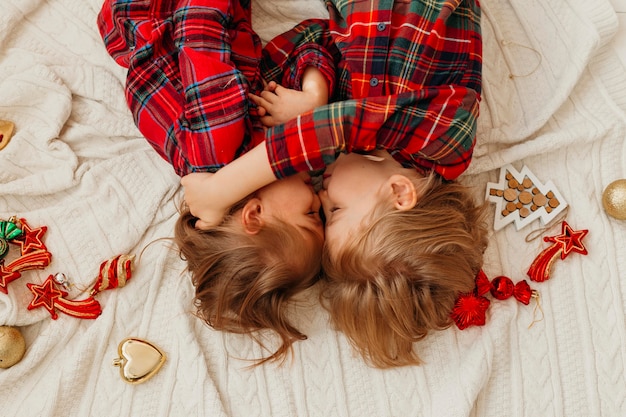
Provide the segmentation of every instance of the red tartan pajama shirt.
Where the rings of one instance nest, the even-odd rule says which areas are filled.
[[[248,92],[263,89],[258,66],[261,55],[261,41],[251,28],[250,0],[106,0],[98,16],[98,26],[107,50],[117,63],[128,69],[125,91],[128,104],[138,128],[158,153],[171,164],[178,175],[196,171],[215,171],[263,140],[262,126],[250,117]]]
[[[301,171],[318,170],[333,162],[340,152],[367,152],[378,148],[387,149],[404,167],[413,167],[423,173],[433,170],[447,180],[454,180],[468,167],[474,147],[481,89],[482,46],[479,3],[474,0],[390,0],[368,1],[326,0],[331,19],[305,21],[290,31],[274,39],[265,47],[261,67],[264,77],[290,87],[296,86],[307,60],[300,60],[300,54],[306,54],[298,47],[311,42],[321,45],[331,57],[326,63],[320,58],[320,67],[328,66],[335,75],[331,82],[331,103],[301,115],[283,125],[269,129],[266,133],[266,145],[274,173],[279,178]]]

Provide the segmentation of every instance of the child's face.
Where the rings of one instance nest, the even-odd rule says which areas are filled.
[[[257,192],[257,197],[263,201],[263,205],[266,215],[278,218],[299,228],[313,233],[316,237],[314,244],[321,246],[324,240],[324,228],[320,216],[319,211],[321,207],[320,199],[312,187],[309,175],[305,173],[301,173],[272,183]]]
[[[331,256],[336,248],[340,248],[349,237],[357,231],[385,194],[390,175],[397,169],[398,163],[386,152],[381,152],[374,155],[364,155],[353,153],[340,155],[336,162],[329,166],[324,175],[323,190],[319,192],[326,218],[325,230],[327,246]]]

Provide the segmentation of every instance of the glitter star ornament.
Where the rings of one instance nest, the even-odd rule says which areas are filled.
[[[562,221],[562,232],[560,235],[544,237],[544,242],[552,242],[552,245],[542,251],[535,259],[532,263],[527,273],[531,280],[537,282],[542,282],[550,279],[550,272],[553,262],[560,257],[563,261],[570,253],[574,252],[586,255],[589,253],[581,240],[588,234],[588,230],[573,230],[566,221]]]
[[[47,250],[47,249],[42,240],[43,236],[47,231],[47,227],[43,226],[35,228],[31,228],[28,224],[25,219],[20,219],[22,226],[23,234],[15,241],[20,245],[22,254],[38,250]]]
[[[68,299],[68,292],[57,288],[57,284],[62,285],[66,284],[66,277],[62,274],[51,275],[40,285],[30,283],[26,284],[28,288],[33,294],[33,298],[27,308],[31,310],[41,307],[45,308],[56,321],[58,317],[57,310],[76,318],[87,319],[96,319],[102,312],[101,304],[93,297],[99,292],[108,289],[112,289],[124,286],[131,277],[133,255],[119,255],[102,263],[100,267],[100,271],[89,297],[81,300],[74,300]]]
[[[57,310],[74,317],[88,319],[96,319],[102,312],[100,305],[92,296],[84,300],[75,301],[66,299],[68,293],[56,288],[53,275],[50,275],[42,285],[38,285],[30,283],[26,284],[30,291],[34,294],[34,298],[27,307],[30,310],[40,307],[45,307],[55,321],[58,317]]]
[[[22,271],[34,269],[42,269],[48,266],[51,261],[51,256],[43,242],[42,238],[48,228],[44,226],[37,228],[31,228],[24,218],[18,220],[14,217],[8,220],[0,220],[0,291],[8,295],[8,286],[11,282],[20,278]],[[10,244],[17,245],[21,248],[19,256],[8,263],[6,257],[8,254]]]
[[[511,223],[515,223],[516,229],[520,230],[535,220],[540,219],[545,226],[567,207],[567,203],[551,181],[544,184],[525,166],[518,172],[512,165],[508,164],[500,169],[499,183],[487,183],[486,199],[496,204],[496,210],[493,229],[498,230]]]

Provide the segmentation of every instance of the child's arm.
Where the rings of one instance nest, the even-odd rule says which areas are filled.
[[[393,152],[394,156],[425,171],[433,169],[444,178],[451,180],[459,176],[469,165],[476,137],[476,120],[478,113],[479,94],[471,88],[458,85],[443,85],[387,96],[379,96],[335,102],[318,108],[284,124],[269,128],[266,133],[267,153],[270,157],[270,165],[278,179],[297,172],[319,170],[334,162],[339,153],[356,151],[367,152],[377,149],[386,149]]]
[[[219,225],[230,207],[253,192],[271,183],[276,179],[269,163],[265,141],[244,155],[222,168],[214,174],[206,173],[194,173],[184,176],[181,180],[185,195],[185,200],[190,210],[191,214],[199,219],[196,223],[196,228],[205,230],[215,226]]]
[[[285,88],[272,81],[268,84],[266,89],[258,96],[250,93],[251,99],[259,108],[260,119],[264,126],[269,127],[284,123],[292,119],[301,114],[328,103],[329,91],[329,83],[322,72],[317,68],[312,66],[305,69],[302,81],[302,91]]]

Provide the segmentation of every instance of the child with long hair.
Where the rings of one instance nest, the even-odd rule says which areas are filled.
[[[138,128],[155,150],[182,176],[194,172],[203,172],[208,176],[220,171],[240,155],[263,151],[263,129],[248,98],[249,92],[260,92],[263,87],[258,65],[261,55],[261,42],[250,26],[250,0],[215,1],[207,0],[148,1],[130,0],[106,0],[98,16],[98,26],[108,52],[122,66],[128,69],[125,91],[128,104]],[[282,343],[262,360],[283,359],[293,342],[306,338],[292,323],[288,313],[288,305],[294,295],[315,283],[319,275],[323,236],[319,199],[306,172],[278,181],[258,182],[261,177],[245,175],[245,170],[234,182],[224,184],[227,190],[212,198],[187,192],[175,230],[175,241],[188,265],[196,291],[195,301],[198,315],[214,328],[239,333],[251,333],[268,328],[277,333]],[[309,71],[302,79],[302,93],[313,92],[302,104],[308,109],[327,102],[328,93],[322,73]],[[199,202],[221,208],[220,220],[208,227],[191,208]],[[315,61],[321,46],[311,43],[309,56]],[[243,194],[237,194],[244,182],[247,188]]]
[[[326,240],[323,261],[325,277],[321,298],[335,327],[344,332],[363,357],[374,366],[385,367],[420,364],[414,343],[433,331],[451,325],[450,313],[457,296],[474,288],[474,279],[481,266],[488,233],[483,221],[483,205],[475,203],[471,191],[456,180],[470,164],[475,139],[481,89],[482,48],[479,3],[473,0],[327,1],[330,19],[306,21],[267,44],[261,67],[269,83],[266,91],[252,97],[261,108],[262,119],[268,127],[263,155],[253,158],[246,154],[238,160],[251,176],[261,172],[267,182],[303,171],[326,168],[321,196],[326,218]],[[300,94],[285,87],[299,71],[298,45],[314,41],[329,51],[335,78],[326,79],[332,90],[331,103],[291,119],[283,113]],[[190,189],[203,190],[216,197],[220,192],[220,182],[193,174],[184,178]],[[200,217],[211,223],[221,218],[223,212],[208,206],[196,206]],[[237,177],[236,165],[221,178]]]

